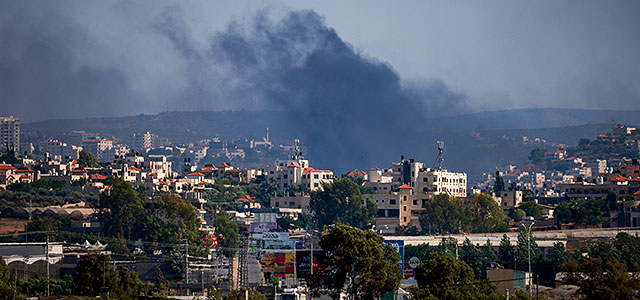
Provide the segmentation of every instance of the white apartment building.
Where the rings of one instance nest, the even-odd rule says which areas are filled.
[[[115,152],[113,148],[113,141],[104,139],[91,139],[82,141],[82,148],[86,151],[91,153],[95,155],[99,162],[113,162],[115,156]]]
[[[162,155],[150,155],[144,159],[143,166],[144,169],[149,169],[151,174],[156,172],[157,178],[161,179],[168,178],[172,176],[172,162],[168,161],[167,160],[166,156]]]
[[[403,158],[400,163],[393,163],[391,169],[370,169],[369,174],[369,181],[364,184],[373,188],[377,194],[363,195],[364,198],[370,198],[378,204],[378,213],[376,217],[376,228],[391,234],[397,225],[420,227],[419,220],[420,212],[424,210],[424,206],[427,201],[438,194],[447,194],[452,197],[462,198],[467,196],[467,173],[454,172],[444,169],[428,168],[421,162],[417,162],[412,159],[407,160]]]
[[[20,152],[20,119],[11,116],[9,117],[0,117],[0,152],[4,152],[8,148],[13,149],[17,156]]]
[[[377,193],[384,193],[399,192],[399,187],[406,184],[412,188],[415,194],[425,194],[430,198],[438,194],[444,193],[454,197],[462,198],[467,196],[467,174],[462,172],[454,172],[444,169],[438,169],[425,167],[424,163],[414,161],[413,159],[403,160],[399,163],[393,163],[391,169],[382,170],[374,169],[370,170],[369,175],[370,181],[365,185],[374,187]]]
[[[148,149],[153,148],[155,140],[157,136],[148,132],[143,133],[135,133],[131,135],[129,146],[134,150],[143,153]]]
[[[82,149],[82,147],[65,143],[55,139],[51,139],[44,144],[45,152],[49,154],[49,158],[53,160],[64,161],[70,161],[78,159],[79,153]]]

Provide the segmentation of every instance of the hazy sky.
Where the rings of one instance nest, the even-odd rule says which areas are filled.
[[[361,56],[371,61],[388,65],[396,72],[403,87],[413,90],[431,89],[435,82],[447,92],[464,96],[464,112],[517,108],[546,107],[614,109],[640,109],[640,1],[298,1],[271,1],[268,6],[260,1],[236,1],[227,2],[155,1],[119,2],[69,1],[1,1],[0,10],[0,115],[14,114],[28,121],[67,117],[128,115],[173,110],[268,109],[273,102],[262,101],[256,90],[265,91],[252,80],[271,72],[273,64],[260,64],[260,72],[247,75],[248,69],[238,70],[238,57],[244,57],[241,51],[228,63],[229,50],[222,56],[210,53],[221,47],[221,36],[252,36],[251,32],[260,31],[260,18],[273,19],[271,32],[288,32],[272,28],[287,26],[277,22],[292,11],[311,10],[324,19],[324,26],[331,28]],[[291,66],[303,65],[307,54],[323,47],[306,41],[291,43],[293,47],[303,45],[298,57],[292,54]],[[250,39],[269,50],[273,41],[261,36],[267,40]],[[266,50],[255,55],[274,55]],[[258,59],[268,61],[270,57],[263,56]]]

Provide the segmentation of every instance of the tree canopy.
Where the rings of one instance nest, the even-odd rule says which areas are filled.
[[[432,254],[429,260],[420,264],[416,271],[416,278],[419,288],[415,290],[413,294],[416,299],[503,299],[502,295],[498,293],[495,286],[485,280],[479,280],[475,278],[473,270],[465,262],[458,260],[451,256],[440,252]]]
[[[326,289],[330,291],[330,296],[334,299],[338,299],[341,292],[345,292],[350,299],[377,299],[385,293],[397,289],[402,275],[399,263],[400,256],[396,248],[383,243],[384,239],[373,231],[367,231],[344,225],[337,225],[320,238],[320,247],[327,252],[327,256],[322,256],[319,260],[320,271],[315,273],[310,282],[313,289],[316,293],[321,289]]]
[[[344,224],[363,229],[374,222],[373,216],[377,213],[377,206],[375,202],[370,199],[363,199],[358,185],[348,178],[335,179],[332,183],[323,184],[322,189],[312,192],[311,195],[310,206],[317,221],[317,225],[321,228],[328,225],[337,224]]]
[[[433,231],[441,233],[480,232],[499,232],[508,230],[505,220],[504,213],[495,200],[490,196],[486,194],[478,194],[471,197],[464,201],[444,194],[440,194],[425,202],[425,207],[420,216],[420,224],[423,230],[427,232]]]
[[[100,166],[99,162],[95,156],[91,152],[87,152],[87,151],[82,150],[79,152],[79,156],[78,161],[79,167],[84,168],[88,167],[91,168],[99,168]]]

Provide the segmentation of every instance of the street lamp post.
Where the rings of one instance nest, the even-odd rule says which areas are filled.
[[[527,236],[527,242],[528,262],[528,269],[530,278],[529,279],[529,285],[528,290],[529,288],[529,294],[532,295],[532,291],[531,288],[532,284],[532,280],[531,255],[531,231],[532,227],[535,222],[531,222],[528,227]],[[523,224],[523,226],[527,231],[527,226]]]

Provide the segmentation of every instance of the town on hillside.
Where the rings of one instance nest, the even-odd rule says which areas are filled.
[[[526,165],[499,166],[483,175],[483,181],[471,185],[464,170],[448,170],[444,142],[433,141],[439,152],[433,164],[399,156],[384,169],[367,166],[341,174],[315,166],[304,155],[300,140],[292,138],[289,145],[272,142],[268,127],[262,140],[226,141],[216,138],[179,145],[147,131],[124,137],[78,130],[53,138],[22,132],[19,117],[1,117],[0,123],[0,270],[2,288],[24,297],[42,297],[52,295],[77,295],[122,298],[142,296],[220,299],[310,299],[325,299],[350,296],[354,299],[405,299],[444,295],[440,288],[429,283],[451,272],[448,268],[463,268],[469,272],[446,280],[468,283],[475,287],[453,286],[449,296],[473,299],[478,294],[520,299],[577,299],[595,279],[577,275],[618,270],[636,277],[640,260],[640,130],[620,124],[592,139],[582,138],[578,145],[554,149],[534,148]],[[251,152],[253,167],[236,167],[235,162],[247,160]]]

